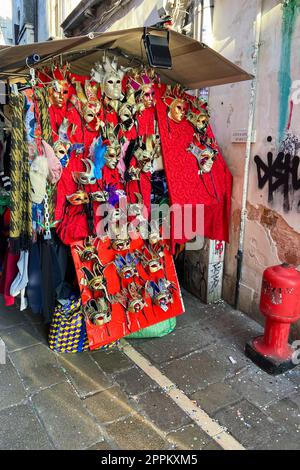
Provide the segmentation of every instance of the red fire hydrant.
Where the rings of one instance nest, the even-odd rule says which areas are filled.
[[[300,319],[300,272],[296,270],[293,266],[286,264],[272,267],[265,270],[263,275],[260,304],[260,309],[266,320],[264,336],[259,337],[247,343],[245,351],[246,355],[261,368],[272,375],[278,375],[296,366],[296,363],[292,361],[294,351],[288,342],[289,334],[291,325]]]

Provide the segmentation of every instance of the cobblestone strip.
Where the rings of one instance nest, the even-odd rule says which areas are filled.
[[[168,395],[199,427],[225,450],[244,450],[244,447],[233,437],[227,432],[206,413],[194,403],[171,381],[130,345],[125,340],[121,340],[121,348],[125,354],[153,380],[162,388],[166,395]]]

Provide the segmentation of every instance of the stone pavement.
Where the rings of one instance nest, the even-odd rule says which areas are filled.
[[[0,365],[0,449],[144,449],[148,450],[185,449],[217,450],[222,448],[192,421],[164,392],[157,384],[144,373],[119,349],[74,355],[55,354],[49,350],[40,318],[28,312],[22,314],[13,308],[5,308],[0,304],[0,337],[5,341],[8,352],[6,365]],[[246,340],[262,332],[261,326],[222,302],[208,307],[184,291],[186,314],[179,318],[175,332],[164,338],[147,340],[131,340],[130,344],[178,386],[188,397],[222,425],[247,449],[300,449],[300,366],[289,373],[275,378],[262,372],[244,356],[243,351]]]

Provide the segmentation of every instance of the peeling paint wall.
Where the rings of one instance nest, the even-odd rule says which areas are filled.
[[[263,0],[262,5],[262,24],[255,121],[256,141],[252,146],[251,156],[246,229],[240,305],[241,309],[255,318],[261,319],[258,308],[262,272],[266,267],[283,262],[300,265],[300,152],[300,0],[292,0],[284,2],[273,0]],[[214,129],[226,160],[234,177],[231,224],[231,243],[227,249],[225,266],[224,293],[225,299],[232,303],[236,274],[236,255],[238,246],[245,154],[245,144],[232,143],[232,131],[240,129],[247,129],[248,121],[248,104],[250,93],[250,82],[211,88],[210,101]],[[259,1],[253,0],[215,0],[213,31],[214,37],[212,47],[237,64],[251,72],[254,41],[254,29]]]

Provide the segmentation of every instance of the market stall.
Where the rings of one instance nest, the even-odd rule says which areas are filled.
[[[150,69],[142,43],[144,28],[73,38],[0,50],[0,74],[8,78],[9,104],[4,113],[9,123],[2,145],[0,196],[1,237],[0,260],[2,266],[1,289],[6,305],[13,305],[17,296],[21,307],[42,315],[49,326],[49,344],[52,349],[62,352],[73,352],[110,346],[124,336],[136,334],[150,335],[154,324],[157,334],[167,333],[175,326],[174,319],[184,311],[173,258],[177,244],[182,245],[191,238],[185,227],[194,226],[193,233],[227,242],[232,179],[209,124],[208,104],[189,91],[200,87],[251,79],[248,74],[204,45],[173,31],[169,32],[172,69]],[[204,224],[196,224],[197,207],[204,207]],[[156,36],[164,35],[165,31],[151,30]]]

